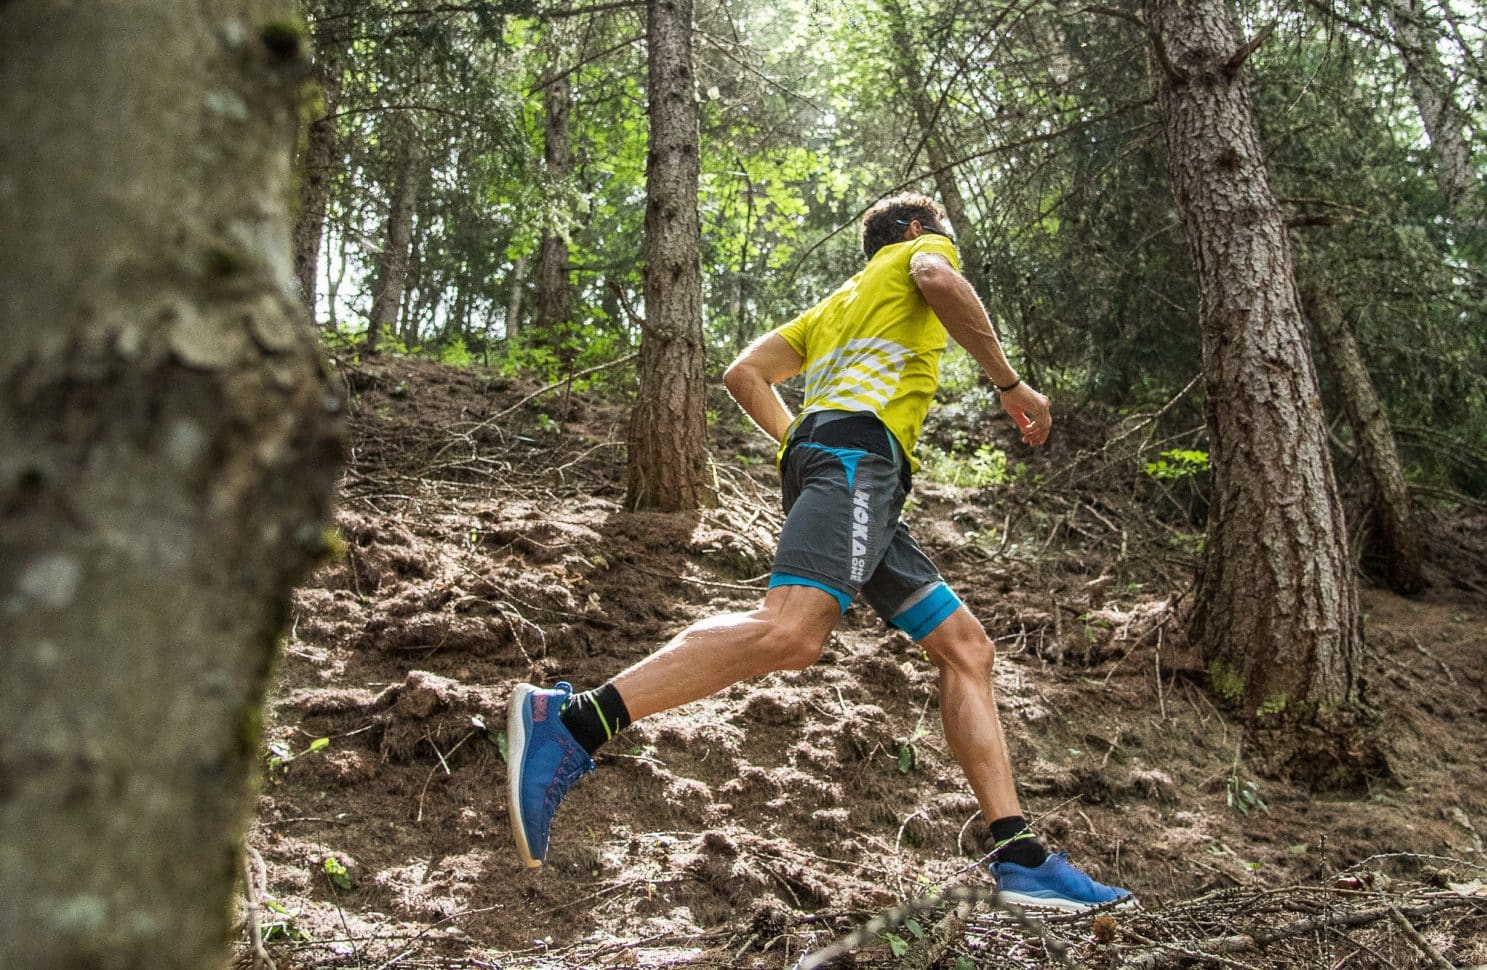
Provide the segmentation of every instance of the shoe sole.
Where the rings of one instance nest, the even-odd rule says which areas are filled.
[[[1040,897],[1004,890],[999,893],[1000,899],[1027,908],[1051,909],[1069,913],[1080,913],[1094,910],[1123,909],[1136,906],[1138,902],[1134,896],[1127,896],[1120,900],[1103,903],[1083,903],[1068,899]]]
[[[520,806],[520,783],[527,736],[527,729],[524,715],[526,697],[538,689],[530,685],[520,684],[514,689],[509,703],[507,719],[508,765],[508,808],[512,831],[518,854],[526,867],[533,868],[542,866],[542,860],[535,859],[531,854]]]

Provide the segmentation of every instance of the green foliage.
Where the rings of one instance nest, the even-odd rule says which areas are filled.
[[[1258,782],[1252,778],[1245,777],[1241,770],[1237,755],[1228,777],[1226,787],[1226,805],[1243,815],[1248,816],[1251,810],[1257,809],[1266,814],[1270,814],[1268,806],[1260,795]]]
[[[923,473],[932,480],[961,487],[978,488],[1004,485],[1009,479],[1006,453],[998,448],[983,444],[970,454],[942,451],[932,445],[924,444],[918,449]]]
[[[295,922],[300,914],[298,910],[291,911],[272,897],[264,897],[263,906],[275,916],[267,920],[260,918],[259,925],[260,938],[264,943],[277,942],[311,942],[312,936]]]
[[[856,220],[873,198],[902,187],[939,193],[948,177],[963,200],[962,238],[977,237],[983,300],[1022,374],[1062,403],[1150,411],[1166,403],[1202,366],[1196,278],[1174,205],[1150,78],[1130,57],[1150,44],[1138,25],[1091,8],[1045,4],[1037,16],[1013,17],[987,0],[901,4],[896,24],[877,0],[794,1],[699,8],[695,54],[701,118],[699,205],[706,347],[716,368],[754,336],[811,306],[861,267]],[[506,373],[548,382],[632,350],[641,332],[648,153],[643,18],[629,8],[558,21],[483,5],[425,14],[383,1],[309,0],[318,63],[340,67],[317,85],[334,107],[340,150],[322,253],[337,284],[336,329],[364,332],[400,148],[412,136],[423,151],[409,282],[401,322],[383,343],[386,354],[422,347],[457,367],[483,361]],[[1307,9],[1292,11],[1246,65],[1272,180],[1291,224],[1301,284],[1326,276],[1356,334],[1417,481],[1487,496],[1487,278],[1480,272],[1487,238],[1448,213],[1398,51],[1386,39]],[[571,268],[571,318],[543,333],[531,326],[536,255],[543,232],[567,238]],[[1203,511],[1204,452],[1175,448],[1147,465],[1147,475],[1195,522]],[[572,84],[572,175],[554,179],[543,162],[544,94],[560,74]],[[997,455],[936,440],[932,474],[979,485],[1002,481]],[[954,350],[941,361],[945,396],[976,398],[981,377],[972,359]],[[1203,422],[1199,392],[1166,410],[1153,440],[1169,440]],[[1455,94],[1480,132],[1480,77],[1450,59]],[[1325,405],[1340,414],[1326,359],[1320,360]],[[287,26],[263,42],[289,52],[298,42]],[[605,372],[603,382],[625,387],[625,373]]]
[[[322,863],[322,871],[333,885],[339,889],[348,891],[353,888],[353,881],[349,869],[340,859],[333,855],[326,855]]]
[[[285,741],[272,741],[267,744],[264,758],[269,778],[273,779],[287,772],[290,764],[302,758],[326,749],[330,743],[329,737],[315,738],[307,747],[296,753]]]
[[[1207,452],[1199,450],[1172,449],[1161,453],[1160,459],[1145,464],[1145,474],[1160,480],[1170,480],[1190,477],[1209,471],[1209,456]]]
[[[898,746],[897,755],[897,764],[900,774],[907,774],[917,767],[918,760],[917,751],[912,741],[901,741]]]
[[[458,368],[468,368],[474,363],[474,357],[470,352],[463,337],[457,336],[448,341],[439,348],[437,358],[440,362]]]

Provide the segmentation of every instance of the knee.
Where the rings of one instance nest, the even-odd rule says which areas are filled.
[[[784,622],[771,624],[768,642],[774,661],[775,668],[781,670],[804,670],[819,661],[827,637],[805,626]]]
[[[990,679],[995,663],[995,646],[979,621],[968,610],[959,610],[921,642],[933,663],[942,670],[951,669],[968,673],[981,678]]]

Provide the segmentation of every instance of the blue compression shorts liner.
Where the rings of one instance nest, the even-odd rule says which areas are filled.
[[[802,442],[798,447],[810,448],[819,450],[835,457],[842,463],[848,491],[853,489],[855,475],[858,462],[869,452],[859,449],[848,449],[825,446],[814,442]]]
[[[842,614],[846,613],[852,602],[852,597],[817,580],[783,573],[775,573],[770,577],[769,588],[784,586],[808,586],[822,590],[830,594],[837,600]]]
[[[891,624],[904,632],[917,642],[931,633],[961,605],[961,600],[942,581],[930,593],[890,620]]]

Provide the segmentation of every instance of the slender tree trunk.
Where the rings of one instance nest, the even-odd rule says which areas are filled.
[[[638,396],[629,431],[627,504],[632,508],[671,511],[695,509],[715,502],[707,463],[698,196],[700,138],[691,42],[693,0],[648,0],[649,82],[650,145],[648,154],[645,259],[645,317],[640,351]]]
[[[1177,204],[1198,274],[1214,494],[1191,626],[1219,693],[1253,714],[1348,703],[1357,689],[1361,631],[1345,527],[1326,443],[1326,432],[1294,282],[1291,251],[1279,206],[1270,187],[1253,112],[1239,73],[1245,46],[1225,0],[1146,0],[1146,12],[1161,69],[1160,104]]]
[[[541,236],[535,287],[535,327],[544,337],[551,335],[555,343],[560,342],[559,328],[568,322],[570,314],[569,247],[566,231],[550,226]],[[566,75],[548,84],[544,92],[545,123],[544,134],[544,155],[548,187],[561,199],[566,199],[566,188],[573,171],[573,157],[570,119],[572,103],[571,75]],[[555,56],[563,49],[556,28],[550,44]],[[560,58],[553,56],[552,61],[556,64]]]
[[[348,250],[348,236],[342,232],[337,238],[339,251],[335,271],[331,271],[330,261],[326,260],[327,280],[327,303],[326,330],[333,335],[339,332],[337,304],[340,289],[345,279]]]
[[[509,281],[509,289],[505,320],[504,335],[508,345],[516,339],[521,330],[521,318],[523,307],[523,295],[529,257],[522,256],[515,259]]]
[[[320,112],[308,126],[299,166],[299,201],[294,229],[294,255],[295,273],[300,285],[302,302],[311,319],[315,318],[317,273],[332,179],[340,159],[335,116],[340,100],[342,82],[339,52],[329,44],[317,44],[315,75],[320,94]]]
[[[431,318],[427,312],[434,295],[423,283],[424,263],[422,252],[427,240],[417,226],[410,235],[408,272],[406,277],[398,332],[404,345],[411,348],[418,345],[423,334],[423,323]]]
[[[1387,0],[1387,11],[1408,82],[1429,140],[1435,176],[1453,217],[1476,228],[1486,224],[1477,192],[1480,181],[1464,131],[1465,117],[1455,100],[1454,87],[1441,60],[1434,34],[1423,27],[1419,0]]]
[[[376,263],[374,291],[365,348],[365,353],[376,353],[381,333],[391,329],[397,322],[410,266],[412,233],[422,157],[416,128],[410,119],[401,125],[396,167],[389,196],[389,212],[385,226],[383,250]]]
[[[258,753],[260,708],[291,588],[322,547],[337,464],[339,402],[325,379],[294,275],[289,210],[296,92],[307,68],[303,30],[281,0],[175,0],[80,5],[16,0],[0,5],[0,118],[0,387],[0,966],[22,970],[222,967],[243,830]]]
[[[455,300],[451,309],[450,322],[450,328],[459,338],[468,342],[471,337],[469,330],[469,303],[468,288],[462,287],[457,290]]]
[[[1410,498],[1389,419],[1368,372],[1351,327],[1343,317],[1336,296],[1319,284],[1309,288],[1304,301],[1336,376],[1339,392],[1352,430],[1360,463],[1371,484],[1372,508],[1378,544],[1386,562],[1385,579],[1392,590],[1408,596],[1423,591],[1422,556],[1413,523]]]
[[[741,351],[753,338],[753,323],[747,310],[746,293],[748,285],[750,264],[750,241],[755,222],[755,187],[741,158],[735,158],[736,163],[745,180],[745,195],[746,211],[740,242],[740,257],[730,301],[729,316],[735,327],[734,350]]]
[[[901,4],[896,0],[879,0],[888,17],[895,58],[903,75],[906,96],[915,114],[929,159],[935,169],[933,177],[938,195],[954,228],[964,274],[983,301],[989,300],[990,292],[985,270],[985,259],[974,221],[970,216],[953,169],[943,167],[955,154],[948,140],[941,133],[941,121],[935,117],[935,106],[930,99],[927,83],[919,64],[918,50],[910,35]]]

